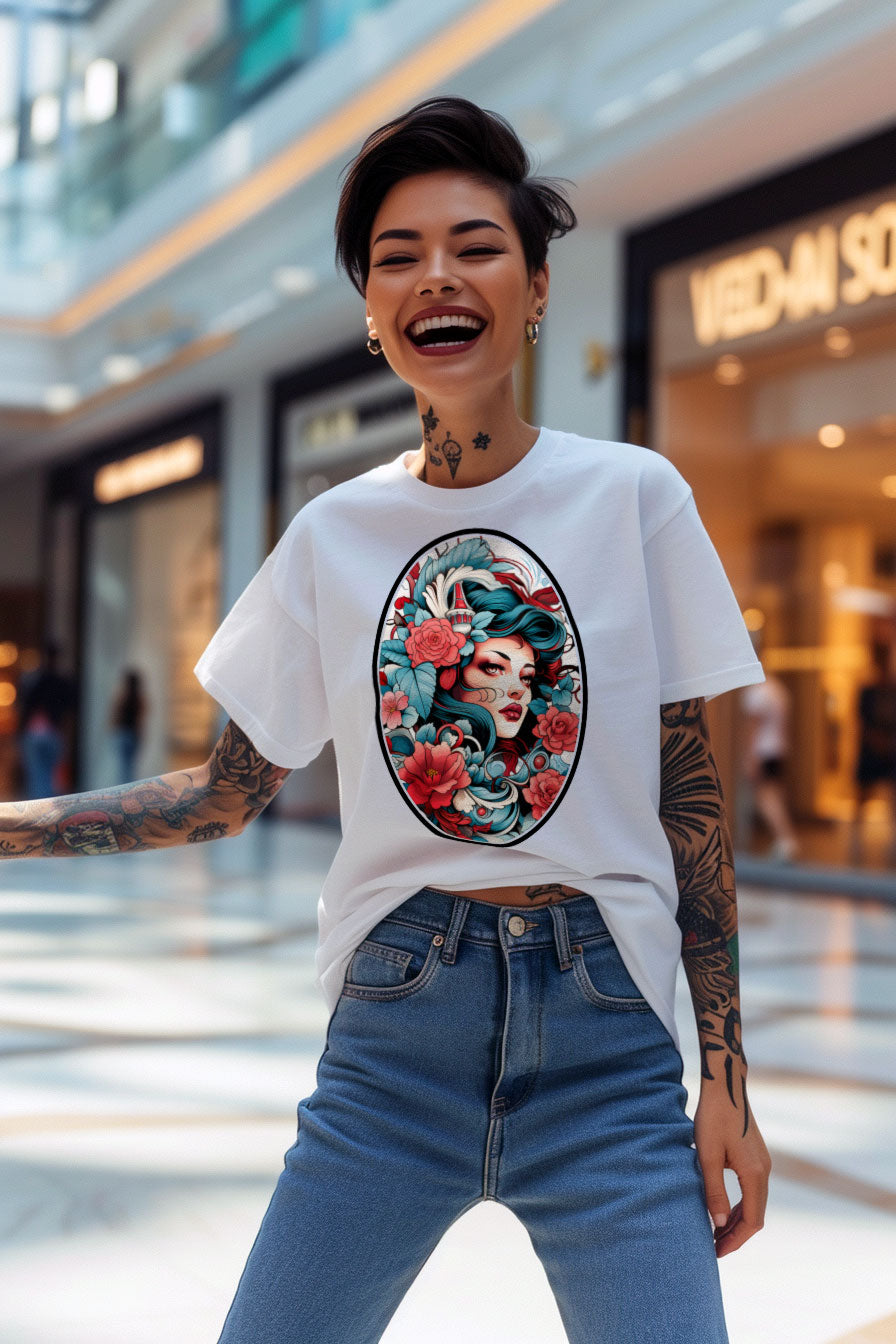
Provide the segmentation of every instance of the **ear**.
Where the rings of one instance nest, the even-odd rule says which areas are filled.
[[[535,272],[530,283],[530,297],[533,307],[539,305],[546,307],[549,294],[549,284],[550,270],[549,265],[546,261],[543,266]]]

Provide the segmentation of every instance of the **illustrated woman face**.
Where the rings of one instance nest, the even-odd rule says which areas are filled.
[[[366,292],[368,326],[381,342],[388,363],[407,384],[431,396],[470,387],[471,382],[497,382],[509,375],[521,351],[525,322],[547,298],[548,266],[530,277],[521,239],[500,192],[458,171],[439,170],[402,179],[384,196],[371,229],[370,269]],[[440,319],[460,310],[464,324],[445,330],[441,339],[414,326],[429,309],[440,309]]]
[[[532,697],[532,687],[536,671],[533,648],[518,635],[500,638],[491,638],[477,644],[472,658],[461,674],[462,685],[457,693],[459,700],[480,705],[493,717],[498,738],[506,739],[516,737]]]

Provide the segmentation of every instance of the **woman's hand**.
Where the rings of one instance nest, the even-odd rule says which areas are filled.
[[[771,1161],[765,1144],[747,1103],[745,1088],[743,1093],[746,1115],[740,1107],[734,1107],[725,1087],[704,1080],[694,1120],[695,1143],[703,1174],[707,1207],[715,1227],[716,1255],[720,1258],[737,1249],[764,1226]],[[732,1209],[724,1183],[725,1168],[735,1171],[741,1190],[741,1198]]]

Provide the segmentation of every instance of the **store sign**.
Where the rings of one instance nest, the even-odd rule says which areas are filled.
[[[204,460],[204,445],[202,439],[194,434],[105,465],[98,470],[94,477],[94,497],[101,503],[111,503],[192,478],[202,471]]]
[[[691,271],[689,282],[694,335],[701,346],[707,347],[739,337],[770,330],[783,322],[794,323],[819,314],[831,314],[839,305],[860,305],[872,298],[896,295],[896,201],[885,201],[870,211],[858,211],[847,217],[839,227],[824,223],[814,230],[800,230],[787,248],[764,245]]]

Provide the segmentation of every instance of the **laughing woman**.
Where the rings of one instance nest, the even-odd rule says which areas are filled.
[[[716,1263],[762,1227],[770,1161],[748,1103],[738,1001],[736,905],[729,834],[703,700],[763,678],[727,579],[678,470],[654,451],[526,424],[515,409],[513,367],[549,312],[548,242],[575,226],[573,210],[557,185],[530,176],[524,149],[506,121],[459,98],[428,99],[369,137],[345,177],[336,224],[338,258],[365,300],[369,349],[414,390],[422,422],[421,448],[314,498],[299,514],[219,629],[196,668],[231,720],[205,765],[105,792],[0,809],[2,855],[99,853],[159,847],[240,831],[331,737],[340,771],[343,838],[319,901],[318,979],[331,1013],[314,1092],[299,1103],[299,1127],[223,1328],[220,1344],[375,1344],[445,1230],[480,1200],[501,1202],[522,1220],[546,1272],[571,1344],[722,1344],[727,1338]],[[680,962],[693,997],[703,1065],[695,1122],[687,1118],[672,999]],[[722,1177],[726,1166],[736,1172],[742,1195],[732,1210]]]

